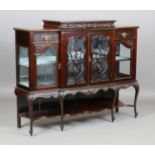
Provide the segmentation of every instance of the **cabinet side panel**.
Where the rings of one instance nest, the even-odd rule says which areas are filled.
[[[28,54],[29,52],[29,32],[17,30],[15,32],[15,39],[16,55],[16,85],[19,85],[19,86],[24,88],[29,89],[29,87],[27,86],[21,85],[19,83],[19,73],[20,75],[19,71],[20,73],[19,62],[19,51],[20,47],[23,48],[27,48],[28,50]]]

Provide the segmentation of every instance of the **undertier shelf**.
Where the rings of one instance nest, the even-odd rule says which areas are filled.
[[[64,115],[73,115],[86,112],[97,112],[108,108],[109,110],[111,107],[112,103],[112,99],[92,99],[90,100],[84,100],[66,101],[64,103]],[[60,116],[60,107],[59,103],[54,103],[56,104],[47,105],[46,103],[45,107],[43,103],[42,106],[42,107],[39,112],[39,108],[35,104],[33,107],[34,111],[33,112],[33,120],[39,119],[39,118],[43,117]],[[26,108],[28,110],[21,112],[21,116],[26,118],[30,118],[29,117],[28,109]],[[50,109],[49,107],[50,105]]]

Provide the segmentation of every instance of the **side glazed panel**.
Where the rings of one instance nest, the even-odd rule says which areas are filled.
[[[24,31],[18,30],[15,31],[16,39],[16,84],[21,87],[27,89],[29,89],[31,87],[30,82],[30,60],[29,58],[30,54],[29,50],[30,52],[29,45],[29,33]]]
[[[110,76],[111,67],[110,63],[111,53],[111,33],[104,33],[100,32],[102,33],[95,33],[91,34],[90,40],[90,44],[91,48],[89,56],[90,68],[90,83],[102,83],[110,81],[111,77]]]
[[[19,72],[18,76],[19,74],[18,80],[18,84],[23,85],[21,86],[29,87],[29,66],[30,68],[29,61],[29,51],[28,47],[20,46],[18,48],[18,64]]]

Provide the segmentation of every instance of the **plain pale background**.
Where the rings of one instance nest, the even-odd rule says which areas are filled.
[[[155,144],[154,132],[155,128],[154,122],[155,118],[155,91],[154,93],[155,85],[155,27],[155,11],[0,11],[0,19],[1,23],[0,28],[0,98],[0,143],[3,144]],[[65,126],[65,132],[59,132],[59,120],[52,124],[48,123],[45,125],[35,125],[35,136],[31,139],[28,134],[29,126],[28,120],[22,121],[23,126],[20,130],[16,128],[16,102],[14,93],[15,83],[15,40],[13,28],[15,27],[30,28],[41,28],[43,24],[42,19],[59,20],[108,20],[112,19],[117,20],[116,26],[139,26],[138,38],[137,69],[137,78],[141,86],[140,95],[138,99],[138,107],[139,117],[136,119],[133,118],[133,109],[127,109],[123,110],[118,114],[115,123],[108,122],[110,116],[108,110],[101,115],[91,116],[87,118],[76,121],[66,121]],[[124,96],[125,102],[130,103],[133,98],[130,94],[125,91]],[[132,90],[133,94],[133,88],[128,91]]]
[[[140,84],[141,88],[141,92],[148,93],[154,93],[155,85],[155,38],[155,11],[0,11],[0,19],[1,23],[0,28],[0,73],[1,71],[0,78],[0,96],[7,95],[12,96],[14,91],[15,83],[15,40],[13,28],[15,27],[30,28],[42,28],[43,24],[42,19],[58,20],[101,20],[112,19],[117,20],[116,26],[132,25],[140,27],[138,31],[138,46],[137,69],[137,78]]]

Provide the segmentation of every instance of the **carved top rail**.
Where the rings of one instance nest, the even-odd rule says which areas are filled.
[[[44,24],[44,28],[48,28],[48,27],[52,28],[67,29],[89,29],[104,28],[113,28],[115,27],[114,22],[115,24],[115,20],[111,20],[99,21],[85,21],[79,22],[81,21],[69,22],[61,22],[57,21],[43,20]]]

